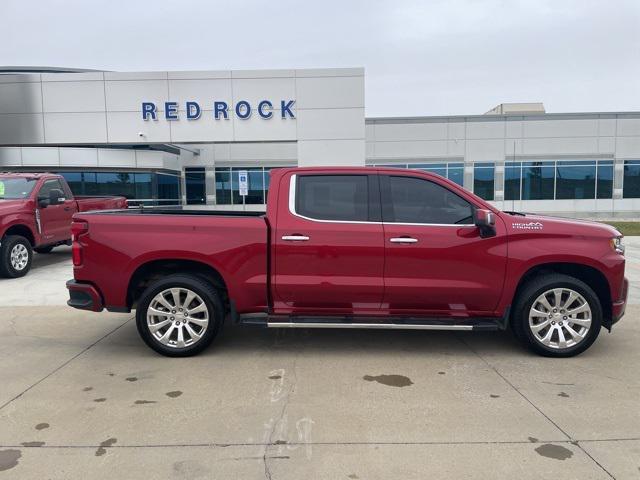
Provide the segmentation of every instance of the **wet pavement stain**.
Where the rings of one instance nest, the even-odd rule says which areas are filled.
[[[138,378],[136,377],[128,377],[127,376],[126,381],[130,382],[134,382],[138,380]]]
[[[283,377],[280,375],[272,375],[267,378],[274,380],[280,379]]]
[[[529,442],[533,443],[537,443],[538,441],[538,439],[534,437],[529,436],[528,438]]]
[[[0,450],[0,471],[5,471],[13,468],[18,465],[18,461],[22,455],[20,450],[14,449],[10,449],[6,450]]]
[[[169,391],[171,392],[167,392],[165,395],[171,398],[176,398],[182,395],[184,393],[181,391]]]
[[[157,401],[141,400],[137,400],[133,403],[137,405],[149,404],[153,404],[157,403]]]
[[[376,376],[364,375],[363,379],[370,382],[374,381],[384,385],[395,387],[404,387],[412,385],[414,383],[408,377],[401,375],[397,375],[393,374],[389,375],[383,375],[385,374]]]
[[[115,373],[110,372],[108,373],[106,374],[111,377],[115,376]]]
[[[563,461],[573,456],[573,452],[570,450],[562,446],[550,444],[544,444],[534,449],[539,455],[550,458]]]
[[[571,397],[566,393],[564,392],[561,392],[556,395],[560,397],[568,398]]]
[[[355,474],[349,474],[348,477],[349,478],[353,480],[356,480],[360,478]]]
[[[37,430],[41,430],[46,429],[50,427],[49,423],[40,423],[35,426],[36,431]]]
[[[88,392],[94,389],[92,388],[94,387],[89,386],[84,388],[83,389],[84,392]]]
[[[287,441],[285,440],[277,440],[273,443],[276,445],[280,445],[287,444]]]
[[[499,398],[500,396],[501,395],[491,394],[490,393],[490,397],[493,398]]]
[[[110,447],[114,445],[117,441],[117,439],[112,437],[102,442],[101,441],[100,447],[96,450],[95,455],[96,456],[102,456],[106,454],[106,447]]]
[[[439,371],[438,374],[441,375],[445,375],[445,372],[443,371]]]
[[[27,447],[40,447],[46,444],[42,441],[32,441],[30,442],[22,442],[21,445]]]
[[[97,398],[93,400],[94,402],[101,403],[106,401],[107,399],[108,398],[100,397],[102,398]]]

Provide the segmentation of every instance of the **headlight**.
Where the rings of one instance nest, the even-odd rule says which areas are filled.
[[[610,240],[611,245],[614,251],[620,255],[624,255],[625,251],[625,248],[622,242],[623,237],[621,235],[620,237],[616,237]]]

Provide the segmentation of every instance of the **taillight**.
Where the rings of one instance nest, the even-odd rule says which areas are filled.
[[[71,226],[72,242],[72,258],[74,266],[80,266],[83,260],[82,251],[82,247],[78,239],[83,235],[88,233],[89,227],[88,223],[83,221],[74,220]]]

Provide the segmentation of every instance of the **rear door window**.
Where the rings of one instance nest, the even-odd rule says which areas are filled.
[[[296,180],[295,213],[311,219],[334,221],[367,221],[369,217],[369,184],[367,175],[299,175]]]

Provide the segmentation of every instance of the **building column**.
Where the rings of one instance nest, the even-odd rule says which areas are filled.
[[[613,189],[613,199],[623,199],[623,190],[624,168],[624,160],[615,158],[614,161]]]
[[[215,166],[205,166],[205,185],[206,205],[215,205],[216,201],[215,169]]]
[[[505,161],[503,160],[501,161],[496,161],[494,171],[494,201],[504,201],[504,191],[505,169]]]

